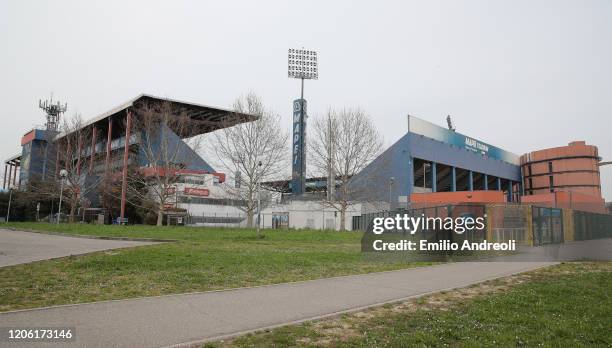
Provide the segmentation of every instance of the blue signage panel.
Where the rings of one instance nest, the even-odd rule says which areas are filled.
[[[487,157],[500,160],[515,165],[519,165],[519,156],[513,153],[501,149],[462,134],[434,124],[413,116],[409,116],[409,132],[427,137],[459,148],[463,148],[467,150],[472,151]]]
[[[292,152],[292,182],[291,186],[293,195],[299,195],[304,193],[306,166],[306,155],[305,153],[306,137],[307,102],[303,99],[296,99],[293,103],[293,111]]]

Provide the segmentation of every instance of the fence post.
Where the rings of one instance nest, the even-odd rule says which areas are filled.
[[[493,233],[492,229],[493,221],[493,210],[491,205],[485,205],[485,212],[486,216],[487,216],[485,221],[486,225],[486,237],[485,239],[490,242],[493,241]]]
[[[525,212],[526,224],[526,241],[527,245],[532,246],[534,246],[534,242],[533,221],[533,215],[532,206],[528,205],[522,206]]]
[[[574,241],[575,239],[575,234],[573,214],[573,210],[571,209],[564,209],[562,210],[563,218],[564,240],[564,242]]]

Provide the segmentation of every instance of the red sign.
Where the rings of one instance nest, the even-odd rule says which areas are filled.
[[[185,194],[188,195],[196,196],[205,197],[209,196],[209,191],[208,189],[192,188],[185,188],[184,191]]]

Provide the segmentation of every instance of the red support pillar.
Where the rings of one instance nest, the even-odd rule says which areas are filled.
[[[108,122],[107,139],[106,155],[105,164],[105,171],[109,171],[110,157],[111,150],[112,132],[112,120],[109,116]]]
[[[60,168],[59,164],[61,144],[59,140],[57,141],[56,142],[56,154],[55,173],[55,178],[57,179],[59,175],[59,168]]]
[[[78,145],[77,164],[77,177],[79,177],[81,173],[81,164],[82,146],[82,134],[79,130]]]
[[[74,167],[71,166],[73,165],[72,161],[71,146],[70,139],[67,135],[66,153],[64,167],[68,172],[69,168],[70,170]]]
[[[13,167],[11,163],[8,164],[9,168],[9,172],[8,179],[7,189],[10,189],[11,187],[11,181],[12,171]]]
[[[17,170],[18,166],[15,162],[14,169],[15,167],[13,174],[13,186],[15,186],[17,181],[16,182],[17,174]]]
[[[6,184],[7,174],[8,164],[5,163],[5,167],[3,183],[3,189],[6,189]]]
[[[124,147],[123,169],[122,176],[122,182],[121,205],[121,223],[125,222],[124,221],[125,215],[125,210],[127,187],[127,175],[128,171],[129,149],[129,145],[131,133],[131,122],[132,112],[128,109],[126,119],[126,125]]]
[[[93,126],[92,129],[92,141],[90,155],[89,174],[92,174],[93,170],[94,161],[95,155],[95,150],[96,142],[97,130],[96,126]]]

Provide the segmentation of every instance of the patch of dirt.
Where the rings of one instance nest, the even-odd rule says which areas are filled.
[[[360,336],[360,332],[356,330],[353,324],[346,320],[346,318],[333,318],[335,319],[324,320],[316,322],[312,325],[313,330],[321,337],[316,340],[312,340],[309,344],[317,346],[327,346],[334,342],[346,342],[352,338]]]

